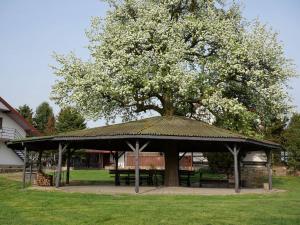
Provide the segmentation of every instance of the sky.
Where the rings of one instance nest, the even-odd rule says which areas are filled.
[[[14,107],[26,104],[35,109],[42,101],[48,101],[54,108],[55,113],[59,112],[59,107],[49,100],[51,88],[56,79],[50,66],[56,64],[52,56],[54,51],[61,54],[66,54],[72,51],[78,56],[84,59],[89,58],[89,53],[86,47],[88,44],[88,40],[85,35],[85,30],[89,28],[91,17],[96,16],[105,17],[108,5],[98,0],[53,0],[49,1],[31,0],[0,0],[0,95]],[[299,27],[300,17],[300,1],[294,0],[242,0],[243,14],[247,19],[252,20],[256,18],[272,27],[275,31],[279,32],[279,39],[283,43],[287,57],[293,59],[298,75],[300,70],[300,31]],[[291,96],[296,110],[300,112],[300,79],[296,78],[290,81],[290,84],[293,89],[289,90]],[[104,121],[88,121],[88,127],[103,125]]]

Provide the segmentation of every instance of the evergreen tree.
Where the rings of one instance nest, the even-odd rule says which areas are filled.
[[[55,122],[56,124],[54,115],[50,116],[49,115],[47,123],[44,130],[44,134],[47,135],[52,135],[56,133]]]
[[[283,120],[275,120],[272,122],[272,126],[270,126],[266,131],[265,129],[264,135],[266,139],[282,145],[284,145],[284,132],[286,128],[288,122],[288,118],[287,117]],[[285,162],[284,161],[283,159],[280,151],[274,151],[272,152],[273,158],[273,163],[279,165],[280,165]]]
[[[85,129],[86,127],[85,119],[83,117],[77,110],[71,107],[67,107],[63,109],[62,108],[57,118],[56,128],[57,132],[65,132],[74,130]]]
[[[300,114],[298,113],[293,115],[287,128],[284,132],[284,147],[285,147],[287,151],[288,163],[289,168],[293,170],[293,171],[300,170]]]
[[[27,104],[23,104],[25,105],[19,106],[19,108],[15,109],[31,124],[33,124],[33,111]]]
[[[45,129],[46,129],[49,118],[50,117],[54,117],[53,110],[51,106],[47,102],[43,102],[37,107],[33,121],[34,121],[35,125],[35,126],[40,132],[45,133]]]

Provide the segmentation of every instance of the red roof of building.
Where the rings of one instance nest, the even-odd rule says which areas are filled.
[[[5,113],[18,124],[25,130],[28,135],[33,136],[41,136],[41,133],[32,125],[16,110],[0,96],[0,103],[1,103],[9,110],[5,110]]]

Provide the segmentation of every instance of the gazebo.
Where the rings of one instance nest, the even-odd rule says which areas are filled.
[[[15,140],[7,143],[10,148],[17,149],[24,149],[25,157],[24,164],[23,185],[25,185],[26,155],[29,151],[35,151],[39,152],[57,149],[58,153],[58,164],[57,164],[55,185],[58,189],[60,185],[62,165],[62,156],[67,153],[67,169],[66,182],[69,183],[70,158],[71,152],[80,149],[102,149],[114,151],[116,162],[121,154],[126,151],[133,151],[135,154],[135,191],[139,193],[139,153],[143,151],[146,152],[163,152],[165,156],[165,176],[164,184],[167,186],[179,186],[179,152],[223,152],[228,151],[232,154],[234,161],[235,192],[239,193],[239,154],[254,151],[265,151],[267,156],[267,162],[269,189],[272,189],[272,181],[271,154],[272,150],[281,150],[281,145],[272,142],[254,139],[223,129],[213,126],[203,122],[183,117],[175,116],[164,117],[159,116],[140,120],[118,124],[76,131],[50,136],[34,137]]]

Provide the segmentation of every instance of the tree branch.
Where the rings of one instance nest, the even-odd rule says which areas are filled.
[[[162,110],[164,109],[159,107],[159,106],[151,104],[150,105],[138,104],[134,106],[136,106],[136,108],[135,112],[137,113],[144,112],[148,110],[153,110],[161,114],[162,115],[164,110]]]

